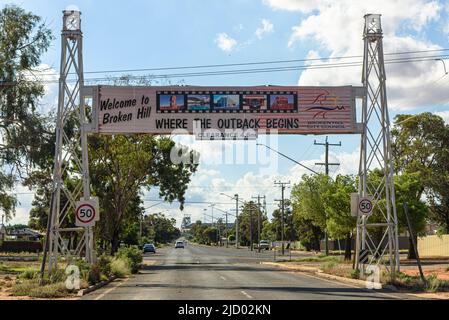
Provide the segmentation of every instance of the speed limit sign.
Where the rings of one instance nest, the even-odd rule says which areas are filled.
[[[362,215],[369,216],[372,214],[373,210],[373,202],[371,197],[361,197],[359,198],[358,207],[359,215]]]
[[[91,199],[89,200],[84,200],[82,199],[76,203],[75,218],[75,222],[76,226],[85,227],[89,227],[94,225],[95,221],[99,221],[99,212],[98,203],[97,199]]]

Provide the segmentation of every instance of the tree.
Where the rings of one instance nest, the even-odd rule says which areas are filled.
[[[44,88],[41,81],[33,75],[40,63],[40,57],[48,48],[50,43],[53,38],[50,31],[37,15],[27,12],[16,6],[5,6],[0,12],[0,134],[1,138],[0,151],[0,163],[3,169],[0,173],[0,208],[5,214],[8,221],[16,209],[17,197],[6,192],[12,189],[19,178],[23,178],[27,172],[37,165],[42,165],[42,159],[51,147],[47,142],[52,133],[48,126],[47,119],[36,111],[38,100],[44,95]]]
[[[180,230],[176,226],[176,220],[172,218],[167,218],[164,214],[160,213],[154,213],[156,214],[151,214],[144,217],[143,222],[142,235],[153,241],[157,243],[167,243],[178,238],[181,234]]]
[[[171,160],[170,156],[172,149],[176,147],[174,142],[168,138],[156,138],[150,135],[116,136],[95,136],[89,137],[89,151],[90,173],[93,192],[100,200],[100,214],[102,218],[98,224],[103,231],[100,236],[110,241],[111,245],[111,252],[115,253],[118,248],[123,222],[127,217],[140,217],[140,211],[135,207],[130,207],[132,200],[138,195],[142,188],[149,189],[154,186],[159,187],[159,195],[166,201],[171,202],[176,199],[180,202],[180,208],[183,209],[184,195],[192,173],[196,171],[197,165],[184,163],[174,164]],[[195,152],[191,151],[192,158]]]
[[[449,159],[449,127],[440,116],[428,112],[415,115],[399,115],[395,117],[395,123],[392,132],[392,150],[395,162],[395,170],[397,174],[402,173],[412,173],[417,175],[420,186],[416,191],[416,199],[421,201],[421,197],[425,194],[429,200],[430,208],[430,218],[439,224],[445,232],[449,233],[449,167],[448,163]]]
[[[351,249],[353,234],[356,227],[356,217],[351,216],[350,203],[350,194],[357,191],[355,179],[352,175],[338,175],[334,181],[330,181],[327,192],[323,195],[325,209],[327,217],[327,221],[326,226],[330,236],[335,239],[339,239],[346,238],[345,249],[345,260],[351,260]]]
[[[272,218],[271,222],[267,221],[264,222],[262,232],[262,238],[272,240],[279,240],[283,237],[281,236],[282,230],[282,212],[280,208],[274,210],[272,214]],[[297,233],[294,227],[293,218],[293,212],[290,208],[290,201],[285,199],[284,222],[284,240],[293,241],[297,240]]]
[[[258,217],[260,217],[260,221],[261,233],[262,231],[262,227],[267,218],[260,210],[257,204],[253,201],[249,201],[244,203],[243,209],[239,215],[239,240],[241,245],[251,245],[251,243],[257,242],[258,236]]]
[[[297,237],[300,242],[305,248],[308,252],[309,251],[313,250],[320,253],[320,242],[324,234],[321,228],[313,223],[312,220],[304,218],[299,212],[294,209],[293,214],[293,219],[294,227],[297,233]]]
[[[296,219],[297,222],[304,222],[306,221],[314,226],[316,232],[321,231],[325,231],[327,227],[328,217],[325,208],[325,200],[324,196],[327,192],[331,181],[329,177],[323,174],[313,175],[304,174],[302,177],[301,181],[293,186],[291,194],[291,199],[293,210],[297,216]]]
[[[420,179],[420,173],[416,172],[414,173],[405,173],[395,176],[395,181],[396,203],[398,219],[398,226],[401,232],[402,231],[408,230],[408,226],[404,210],[404,203],[407,203],[408,207],[408,213],[410,222],[415,239],[414,238],[416,244],[418,243],[417,238],[420,235],[424,235],[426,223],[426,219],[428,215],[428,207],[419,195],[420,195],[422,183]],[[417,259],[414,249],[411,235],[409,237],[409,244],[408,259]]]

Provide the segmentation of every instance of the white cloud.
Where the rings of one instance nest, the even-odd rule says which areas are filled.
[[[231,52],[236,47],[237,43],[237,41],[225,33],[224,32],[218,34],[214,41],[221,50],[227,53]]]
[[[292,30],[288,46],[294,46],[298,41],[313,40],[319,45],[315,50],[329,52],[325,55],[331,57],[362,55],[363,51],[362,33],[364,21],[363,16],[367,13],[382,13],[382,27],[384,34],[384,49],[386,53],[435,49],[442,47],[432,42],[426,36],[424,28],[438,19],[443,8],[439,1],[419,0],[402,0],[394,1],[382,0],[370,2],[346,0],[341,1],[321,0],[316,1],[296,0],[264,0],[264,3],[277,10],[299,11],[306,16]],[[449,83],[442,81],[436,84],[438,80],[444,73],[442,64],[438,61],[386,64],[388,98],[390,109],[407,110],[420,106],[425,107],[438,103],[448,95]],[[300,85],[361,85],[361,67],[354,67],[326,69],[326,71],[315,69],[310,69],[303,71],[298,81]],[[332,60],[332,63],[361,61],[361,57],[357,59]],[[310,51],[309,56],[319,57],[318,51]],[[329,61],[314,61],[313,64],[325,63]]]
[[[266,19],[262,19],[262,25],[258,28],[256,29],[255,34],[258,39],[262,39],[265,35],[273,32],[274,30],[274,26],[270,21]]]
[[[449,110],[445,111],[443,111],[435,112],[435,114],[443,118],[443,120],[447,123],[445,124],[449,124]]]

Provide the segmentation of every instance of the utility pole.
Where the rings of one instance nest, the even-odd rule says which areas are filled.
[[[228,213],[226,210],[225,217],[225,228],[226,244],[227,249],[228,247]]]
[[[236,233],[236,238],[235,236],[236,242],[236,247],[238,250],[239,246],[239,219],[238,212],[239,204],[238,206],[239,198],[238,194],[236,194],[234,195],[236,202],[236,217],[235,221]]]
[[[277,182],[275,181],[274,185],[279,185],[281,188],[281,231],[282,255],[284,255],[284,208],[285,210],[284,201],[285,201],[284,196],[284,192],[286,185],[288,185],[291,183],[289,182]]]
[[[324,143],[318,143],[314,140],[314,145],[321,145],[325,146],[325,162],[323,163],[314,163],[317,165],[324,165],[325,167],[325,172],[326,176],[329,176],[329,166],[333,165],[336,166],[340,165],[340,163],[330,163],[329,160],[329,146],[341,146],[341,141],[337,144],[333,144],[328,142],[328,138],[327,135]],[[325,228],[325,255],[329,255],[328,235],[327,228]],[[327,218],[326,216],[326,220],[327,222]]]
[[[252,204],[250,200],[249,205],[249,214],[250,230],[250,250],[253,251],[253,244],[252,227]]]
[[[261,198],[263,198],[265,203],[265,194],[264,196],[260,196],[260,194],[256,196],[258,197],[251,197],[254,199],[258,198],[257,199],[258,203],[258,252],[262,251],[260,250],[261,232],[261,201],[260,203]]]

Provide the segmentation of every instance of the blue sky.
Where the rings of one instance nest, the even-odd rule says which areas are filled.
[[[344,56],[362,54],[363,14],[368,13],[382,13],[385,52],[394,52],[448,48],[449,24],[448,20],[449,6],[445,1],[408,0],[367,2],[362,1],[252,0],[201,1],[197,0],[131,1],[94,1],[28,0],[10,1],[0,0],[0,6],[13,3],[43,17],[57,37],[41,61],[44,65],[53,69],[56,78],[60,57],[60,33],[63,9],[74,4],[82,11],[82,29],[84,33],[84,71],[184,66]],[[305,171],[288,160],[276,157],[272,166],[248,159],[256,155],[269,154],[263,149],[257,149],[254,142],[196,142],[190,137],[176,137],[177,140],[200,151],[203,159],[187,194],[187,201],[205,201],[230,202],[220,192],[232,195],[237,192],[246,200],[259,193],[267,195],[267,202],[271,204],[280,196],[280,190],[273,185],[274,179],[297,181]],[[387,65],[387,80],[390,115],[428,111],[437,112],[449,121],[449,77],[444,76],[443,64],[440,60],[424,63]],[[361,68],[340,68],[335,69],[298,71],[173,79],[173,83],[183,83],[191,85],[326,85],[360,85]],[[284,135],[271,142],[272,147],[318,170],[325,170],[313,163],[324,160],[324,147],[313,145],[314,140],[323,141],[325,136]],[[341,162],[341,166],[331,169],[331,174],[344,173],[356,173],[358,164],[358,150],[360,137],[356,135],[331,136],[330,142],[342,142],[342,147],[331,148],[331,160]],[[20,194],[21,204],[13,222],[27,222],[32,194]],[[243,148],[244,161],[211,163],[212,159],[224,158],[232,148]],[[49,85],[42,106],[45,111],[53,107],[58,92],[55,85]],[[163,210],[180,221],[182,214],[175,205],[161,204],[150,209],[149,213]],[[188,204],[184,213],[192,214],[194,220],[203,217],[204,204]],[[145,197],[150,200],[157,198],[157,189]],[[220,208],[229,209],[231,205],[221,203]],[[266,137],[260,136],[259,142],[266,143]],[[20,192],[30,192],[21,187]]]

